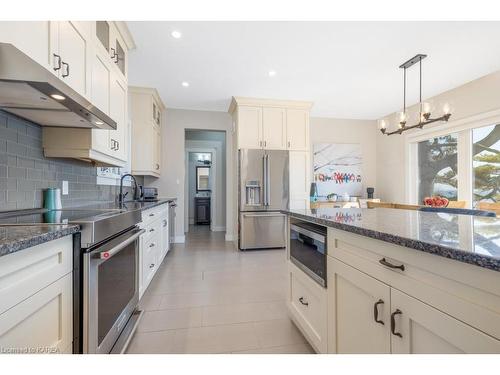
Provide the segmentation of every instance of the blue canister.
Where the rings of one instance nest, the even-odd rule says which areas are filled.
[[[44,191],[44,197],[43,195],[44,201],[44,208],[50,210],[58,210],[62,209],[61,196],[61,190],[58,188],[49,188]]]

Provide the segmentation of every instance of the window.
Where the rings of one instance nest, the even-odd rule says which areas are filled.
[[[472,130],[472,139],[473,143],[472,152],[473,182],[473,195],[474,207],[479,202],[495,203],[500,201],[500,124],[478,128]]]
[[[437,137],[424,141],[418,142],[418,203],[422,203],[425,197],[437,195],[448,198],[450,200],[457,200],[458,194],[457,186],[458,160],[458,135],[456,133]]]

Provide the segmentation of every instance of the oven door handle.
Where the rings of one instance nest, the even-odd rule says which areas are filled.
[[[145,229],[141,229],[124,241],[123,242],[108,250],[98,252],[93,255],[95,257],[104,260],[110,259],[113,256],[119,252],[125,247],[136,240],[139,236],[145,233]]]

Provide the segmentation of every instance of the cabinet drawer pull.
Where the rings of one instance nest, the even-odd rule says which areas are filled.
[[[287,144],[288,144],[288,148],[290,148],[290,141],[288,141]]]
[[[57,65],[52,69],[55,71],[57,71],[61,69],[61,59],[60,55],[54,53],[53,55],[54,57],[54,64],[57,60]]]
[[[392,334],[401,338],[402,338],[402,334],[398,332],[395,331],[395,324],[396,326],[395,320],[395,316],[398,315],[402,314],[402,311],[398,309],[396,309],[391,315],[391,332]]]
[[[385,257],[381,259],[380,258],[379,263],[390,268],[395,269],[399,269],[402,271],[406,270],[405,269],[405,267],[403,264],[399,265],[395,265],[387,261]]]
[[[155,245],[156,244],[152,243],[148,246],[151,248],[155,246]]]
[[[378,305],[383,304],[384,304],[384,301],[381,299],[379,299],[374,305],[374,318],[375,322],[380,324],[383,325],[384,325],[384,323],[383,321],[378,319]]]
[[[267,141],[264,141],[264,147],[268,146],[267,145]]]
[[[149,267],[150,269],[154,268],[155,264],[150,264]]]
[[[300,297],[299,300],[300,303],[305,306],[308,306],[308,302],[303,300],[305,299],[302,297]]]
[[[154,213],[150,213],[149,216],[150,217],[152,217],[156,215]]]
[[[66,73],[63,72],[62,77],[64,78],[69,76],[70,74],[70,68],[69,64],[63,61],[62,64],[62,65],[66,67]]]
[[[153,228],[148,231],[150,232],[154,232],[155,230]]]

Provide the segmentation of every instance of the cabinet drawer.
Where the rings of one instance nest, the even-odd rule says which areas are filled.
[[[159,218],[160,216],[160,211],[162,211],[162,210],[161,206],[157,206],[146,210],[143,210],[141,214],[142,218],[142,222],[145,224],[155,220]]]
[[[142,226],[145,230],[146,231],[142,236],[145,242],[146,242],[150,241],[152,237],[161,233],[161,229],[162,221],[158,215],[154,221],[151,221],[147,223],[148,224]]]
[[[73,258],[73,240],[71,235],[56,240],[50,241],[6,256],[0,257],[0,313],[4,312],[70,272],[72,271]]]
[[[329,255],[435,308],[459,320],[500,340],[500,273],[479,267],[438,256],[354,234],[329,228],[328,233],[328,243]],[[393,265],[404,266],[404,270],[381,264],[383,259]]]
[[[0,348],[3,352],[38,353],[58,353],[71,352],[72,337],[73,333],[72,324],[73,315],[72,310],[72,274],[70,273],[31,296],[4,313],[0,315]]]
[[[142,281],[145,289],[153,277],[158,267],[158,255],[160,247],[160,241],[159,240],[160,236],[154,235],[146,242],[144,242],[144,247],[143,247],[141,256],[142,258]]]
[[[321,287],[311,279],[305,273],[289,262],[289,286],[288,303],[290,312],[295,322],[318,352],[326,353],[327,349],[327,300],[326,289]]]

